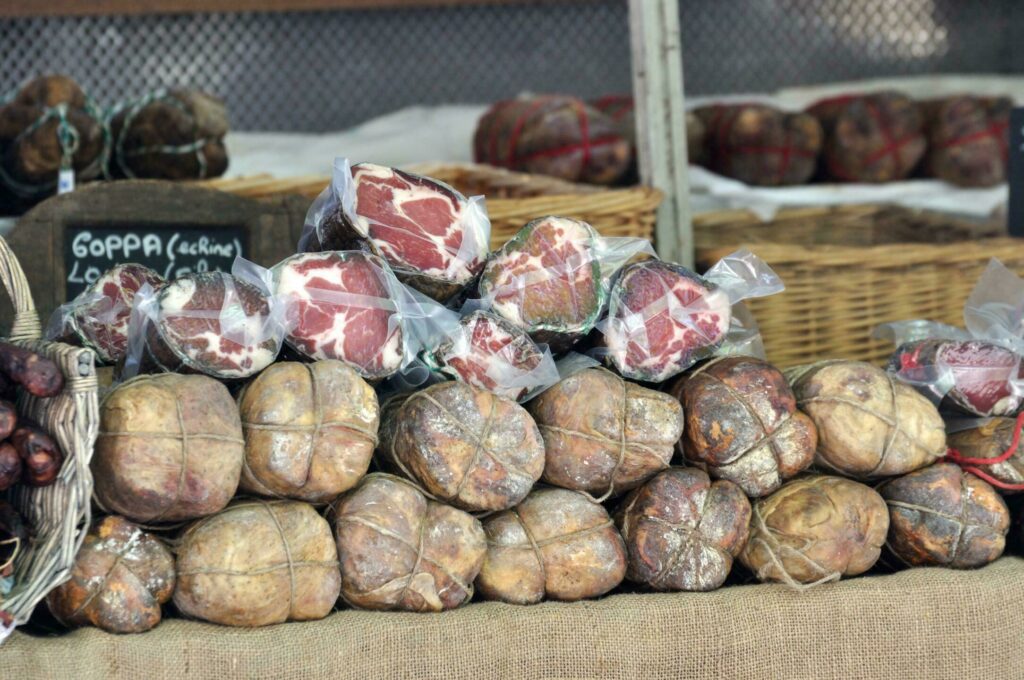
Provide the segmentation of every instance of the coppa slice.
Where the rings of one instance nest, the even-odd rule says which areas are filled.
[[[155,310],[146,331],[147,359],[164,371],[197,372],[224,379],[238,379],[254,375],[273,362],[280,349],[283,329],[272,313],[269,300],[254,286],[221,271],[186,275],[167,284],[157,294]]]
[[[61,334],[66,341],[94,350],[102,363],[114,364],[126,355],[128,341],[128,329],[131,311],[136,292],[146,283],[155,289],[164,284],[164,279],[156,272],[140,264],[129,263],[117,265],[103,274],[71,303],[65,318]]]
[[[454,333],[428,355],[428,362],[442,372],[474,386],[514,400],[522,398],[534,386],[527,384],[527,375],[539,367],[544,357],[543,353],[526,333],[498,316],[487,312],[477,311],[462,318]]]
[[[338,233],[321,234],[321,241],[326,244],[340,240],[344,242],[352,240],[348,230],[370,240],[392,267],[399,279],[434,299],[447,300],[471,282],[483,267],[489,247],[489,222],[482,208],[449,186],[433,179],[374,164],[362,163],[351,167],[354,201],[349,212],[344,205],[341,219],[328,220],[323,227]]]
[[[1014,415],[1021,409],[1022,395],[1014,391],[1013,383],[1024,382],[1024,367],[1020,356],[1007,348],[983,340],[953,341],[930,339],[907,343],[899,347],[890,359],[889,370],[896,373],[899,378],[935,401],[942,399],[942,406],[981,417]]]
[[[286,342],[297,351],[312,359],[337,359],[350,365],[365,379],[379,379],[392,375],[401,367],[403,356],[403,321],[394,300],[397,284],[381,258],[358,251],[332,251],[294,255],[278,264],[273,271],[275,290],[285,308]]]
[[[712,349],[721,343],[729,329],[731,318],[731,306],[727,294],[682,266],[657,260],[649,260],[628,265],[621,271],[609,295],[608,318],[604,334],[604,343],[607,347],[607,358],[625,378],[653,382],[661,382],[684,370],[696,360],[698,351]]]
[[[531,221],[490,258],[483,270],[479,286],[481,296],[490,303],[493,312],[528,332],[537,343],[548,343],[555,352],[565,351],[593,328],[599,317],[607,295],[597,254],[598,234],[588,223],[572,219],[550,216]]]

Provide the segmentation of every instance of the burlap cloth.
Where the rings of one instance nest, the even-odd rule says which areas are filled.
[[[400,614],[341,611],[322,621],[244,630],[168,619],[151,633],[118,637],[88,628],[57,638],[33,638],[17,632],[0,648],[0,669],[4,678],[156,679],[301,678],[435,678],[475,680],[494,677],[528,678],[814,678],[987,679],[1024,678],[1024,559],[1005,558],[979,571],[920,569],[829,584],[802,594],[777,586],[732,587],[705,594],[616,595],[598,601],[572,604],[552,603],[523,607],[485,602],[443,614]]]

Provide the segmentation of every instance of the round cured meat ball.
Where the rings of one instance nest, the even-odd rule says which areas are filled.
[[[488,517],[483,524],[488,540],[487,556],[476,582],[483,598],[521,604],[533,604],[545,598],[569,601],[597,597],[610,591],[622,581],[626,570],[626,553],[622,539],[605,509],[582,494],[564,489],[540,489],[533,492],[517,508]]]
[[[740,488],[731,482],[723,480],[712,482],[706,473],[694,468],[671,468],[660,473],[628,495],[615,517],[628,549],[629,562],[627,579],[659,590],[709,591],[720,587],[730,573],[734,558],[746,543],[751,515],[751,505]]]

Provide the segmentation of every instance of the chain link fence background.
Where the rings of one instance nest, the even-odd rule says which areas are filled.
[[[61,71],[76,77],[103,105],[162,86],[191,85],[219,94],[227,101],[235,129],[314,131],[338,130],[407,105],[494,101],[526,90],[575,93],[587,97],[630,90],[628,15],[624,0],[599,0],[587,2],[402,10],[19,19],[0,20],[0,94],[38,73]],[[1012,27],[1024,28],[1024,3],[1007,0],[681,0],[686,87],[690,95],[764,91],[786,86],[890,75],[932,73],[1003,73],[1024,71],[1024,48],[1015,41]]]

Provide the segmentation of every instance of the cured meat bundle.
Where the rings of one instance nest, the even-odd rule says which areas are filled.
[[[803,113],[789,113],[763,104],[737,104],[702,107],[695,111],[697,118],[702,121],[706,133],[707,162],[713,171],[752,185],[771,186],[792,185],[806,183],[814,175],[823,141],[822,127],[813,116]]]
[[[354,607],[378,610],[441,611],[458,607],[472,597],[474,580],[479,572],[487,550],[486,536],[480,522],[468,513],[428,499],[413,483],[390,475],[374,473],[369,475],[354,489],[339,498],[334,505],[332,514],[342,579],[341,598]]]
[[[683,370],[699,358],[699,353],[715,349],[725,338],[731,322],[731,304],[727,293],[682,266],[658,260],[647,260],[625,266],[619,273],[609,295],[607,320],[602,324],[608,361],[626,378],[660,383]]]
[[[152,367],[165,371],[197,372],[224,379],[239,379],[254,375],[274,361],[280,349],[284,330],[277,312],[268,299],[256,286],[221,272],[209,272],[186,275],[165,285],[150,299],[138,302],[136,307],[145,313],[141,367],[148,369]]]
[[[58,174],[64,165],[74,170],[79,182],[100,176],[106,141],[101,113],[75,81],[65,75],[48,75],[29,81],[7,102],[0,101],[0,186],[24,198],[40,196],[53,191],[57,184]]]
[[[200,91],[189,89],[159,90],[118,106],[109,119],[112,136],[111,173],[116,177],[180,180],[219,177],[227,169],[228,159],[224,138],[228,131],[227,109],[221,99]]]
[[[923,119],[919,105],[903,95],[893,92],[883,92],[868,95],[842,96],[819,101],[807,110],[818,119],[825,133],[824,154],[824,170],[829,178],[840,181],[877,183],[899,180],[909,176],[923,156],[927,145],[923,130]]]
[[[890,359],[888,369],[904,382],[942,406],[944,410],[985,417],[1013,415],[1020,410],[1024,396],[1020,390],[1024,385],[1024,369],[1020,356],[1011,350],[984,340],[953,340],[930,339],[906,343],[900,346]]]
[[[299,501],[238,501],[221,512],[193,523],[181,535],[176,548],[177,583],[172,599],[179,612],[187,617],[226,625],[251,627],[295,621],[315,620],[327,616],[336,604],[341,588],[337,549],[332,538],[330,524],[311,506]]]
[[[546,458],[543,479],[547,483],[565,488],[611,497],[636,487],[668,465],[684,427],[683,410],[678,401],[670,395],[636,385],[602,368],[590,368],[571,375],[529,402],[528,407],[536,422],[544,439]]]
[[[137,526],[120,517],[111,515],[103,518],[87,534],[77,555],[68,580],[49,593],[47,603],[54,616],[65,625],[73,627],[91,625],[112,633],[140,633],[154,628],[162,619],[162,606],[171,599],[176,579],[173,554],[156,536],[144,532]]]
[[[381,414],[379,454],[381,461],[419,484],[434,497],[468,511],[492,511],[510,508],[524,499],[545,469],[545,447],[537,426],[527,411],[513,401],[459,382],[444,382],[408,395],[399,395],[384,403]]]
[[[876,489],[888,506],[890,522],[886,547],[902,562],[910,566],[940,566],[957,569],[980,567],[996,559],[1003,553],[1010,524],[1010,515],[1006,503],[990,485],[953,464],[940,463],[886,482]]]
[[[74,300],[57,310],[48,335],[69,343],[92,349],[102,363],[115,364],[125,356],[128,348],[128,333],[132,307],[136,293],[146,284],[155,289],[163,285],[164,280],[158,273],[140,264],[129,263],[117,265],[103,274]]]
[[[967,471],[993,485],[1002,494],[1012,494],[1024,491],[1024,441],[1021,436],[1024,415],[1017,418],[988,418],[967,429],[948,434],[949,451],[946,460],[957,463]]]
[[[712,481],[705,472],[694,468],[671,468],[659,473],[641,487],[632,491],[616,514],[616,522],[622,533],[629,555],[628,579],[658,590],[707,591],[720,587],[729,575],[735,558],[743,548],[747,540],[751,515],[750,503],[740,487],[727,480]]]
[[[488,540],[487,554],[476,582],[483,598],[519,604],[534,604],[545,598],[564,601],[573,601],[603,595],[620,584],[626,572],[626,551],[622,539],[605,509],[584,494],[564,489],[545,488],[533,491],[518,507],[488,517],[483,524]]]
[[[554,352],[565,351],[592,329],[598,320],[607,296],[607,289],[603,282],[598,250],[600,241],[597,232],[586,222],[560,217],[545,217],[530,222],[488,260],[480,279],[479,293],[490,305],[492,311],[526,331],[539,343],[548,343]]]
[[[437,300],[445,301],[471,283],[483,267],[489,248],[490,224],[480,198],[468,199],[451,187],[436,180],[378,165],[362,163],[349,167],[346,161],[336,163],[331,185],[319,197],[307,217],[307,230],[313,231],[304,246],[305,250],[345,250],[355,248],[360,241],[367,241],[370,250],[383,256],[401,281]]]
[[[330,251],[295,255],[276,265],[272,271],[275,292],[284,309],[285,339],[289,346],[310,359],[337,359],[354,367],[364,379],[380,379],[394,374],[402,366],[406,331],[397,301],[400,297],[399,284],[381,258],[374,255],[357,251]]]
[[[495,314],[479,310],[462,317],[453,331],[435,348],[426,354],[425,359],[433,369],[474,386],[513,400],[519,400],[534,390],[558,382],[558,372],[549,353],[542,351],[524,331]]]
[[[889,517],[884,500],[870,487],[847,479],[829,476],[805,476],[790,481],[770,495],[753,501],[749,540],[740,555],[740,560],[759,580],[780,582],[798,590],[864,573],[878,561],[889,527]]]
[[[776,490],[783,482],[810,466],[813,460],[817,443],[816,429],[809,417],[797,410],[795,397],[781,372],[772,365],[752,357],[736,356],[714,359],[674,383],[669,392],[679,399],[686,417],[685,435],[678,444],[679,451],[687,460],[708,470],[713,476],[734,482],[752,497],[759,497]]]
[[[946,439],[943,421],[935,406],[908,386],[899,382],[876,366],[863,362],[834,360],[787,369],[785,375],[791,384],[799,408],[813,420],[818,433],[817,465],[850,477],[867,480],[907,473],[935,462],[946,454]]]
[[[569,96],[545,95],[498,102],[491,107],[478,122],[473,141],[475,161],[523,172],[546,174],[570,181],[609,185],[617,182],[629,169],[631,161],[631,143],[612,119],[580,100]]]
[[[972,187],[991,186],[1005,181],[1008,157],[1009,135],[1009,117],[1013,102],[1006,97],[992,98],[957,96],[923,103],[928,139],[928,151],[924,165],[928,174],[956,185]]]

